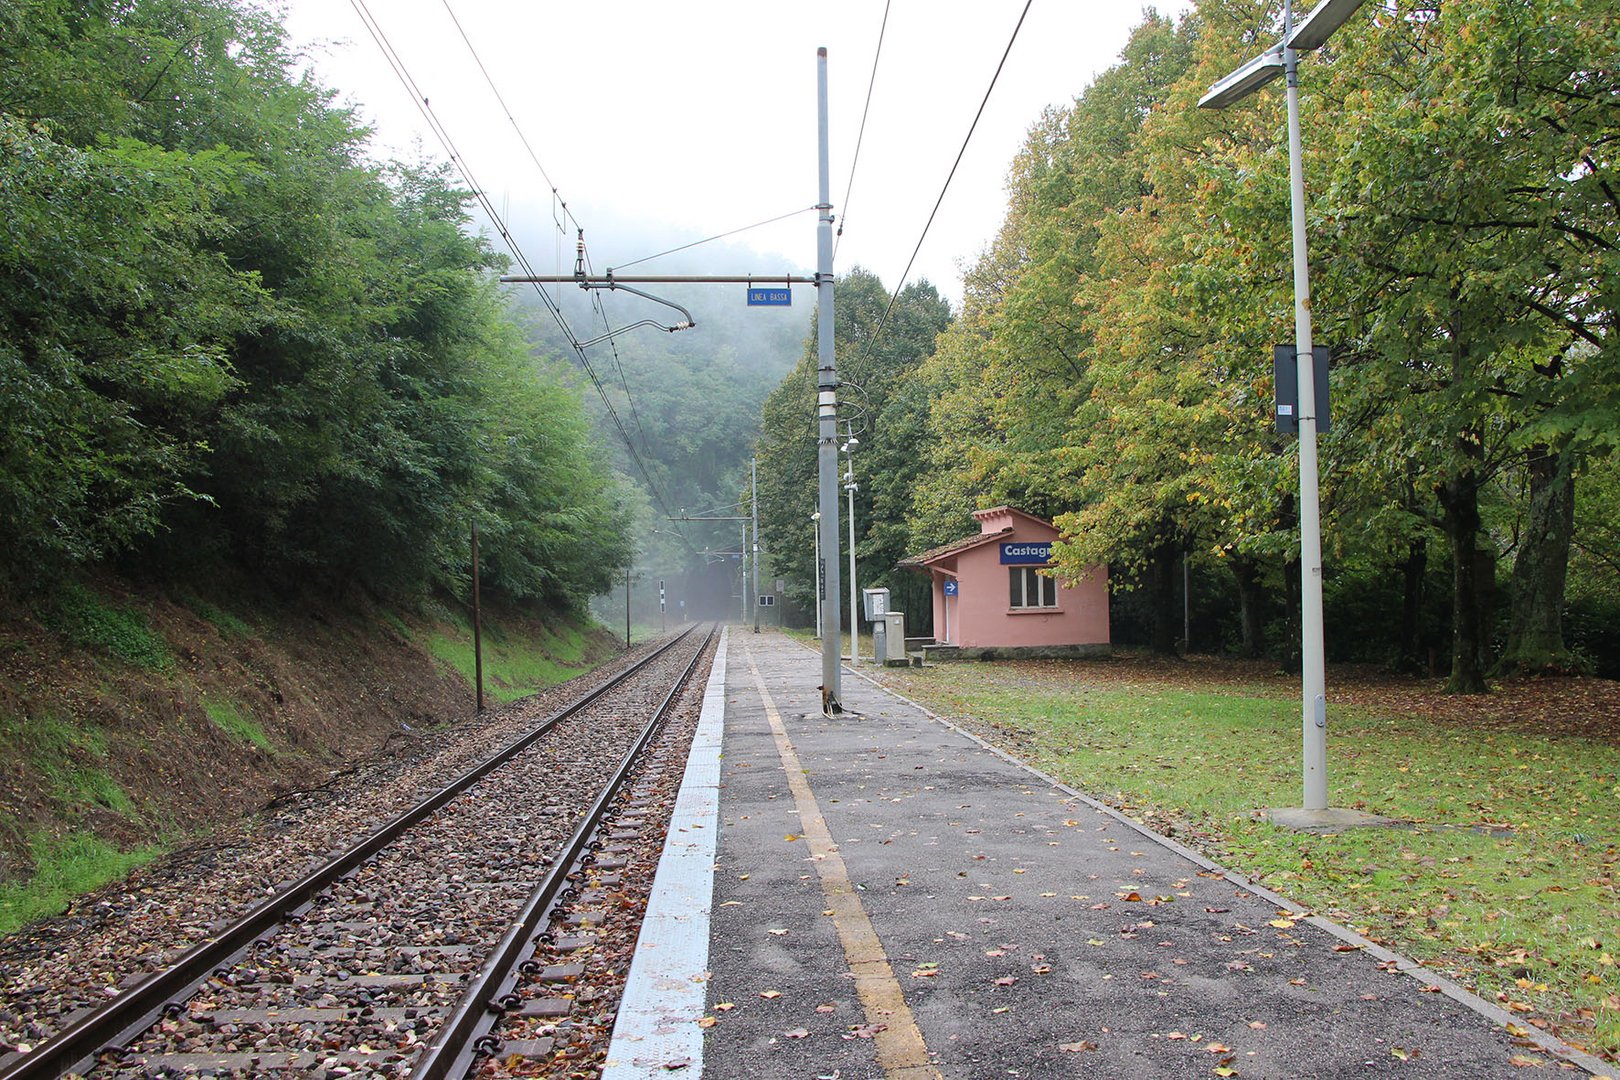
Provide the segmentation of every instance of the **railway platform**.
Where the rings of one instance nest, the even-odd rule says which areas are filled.
[[[732,630],[715,665],[704,722],[666,848],[666,862],[688,867],[660,873],[609,1053],[607,1078],[702,1075],[720,1080],[1047,1077],[1502,1077],[1600,1071],[1600,1064],[1515,1023],[1509,1014],[1053,782],[846,669],[843,716],[819,713],[819,655],[783,635]]]

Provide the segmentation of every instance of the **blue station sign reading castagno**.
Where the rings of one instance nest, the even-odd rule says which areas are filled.
[[[1044,565],[1051,562],[1052,542],[1025,542],[1005,542],[1000,544],[1000,564],[1005,565]]]

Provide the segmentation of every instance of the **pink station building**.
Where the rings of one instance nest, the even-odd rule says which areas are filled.
[[[1096,656],[1109,653],[1110,631],[1106,566],[1093,567],[1086,579],[1071,588],[1038,571],[1050,563],[1051,547],[1060,534],[1050,522],[1004,505],[973,513],[982,530],[977,534],[906,558],[898,565],[930,574],[932,581],[933,622],[937,644],[924,650],[929,659]]]

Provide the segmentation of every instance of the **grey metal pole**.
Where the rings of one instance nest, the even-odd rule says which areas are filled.
[[[853,437],[851,436],[847,444],[849,466],[845,485],[848,498],[849,583],[850,605],[850,657],[852,665],[858,661],[858,628],[859,604],[855,544],[856,540],[854,505],[856,489],[853,471]]]
[[[484,711],[484,687],[481,642],[481,601],[479,539],[477,524],[475,520],[471,526],[472,586],[472,601],[475,671],[476,712],[480,714]]]
[[[824,636],[824,628],[822,618],[822,593],[820,529],[820,515],[818,511],[811,515],[814,544],[814,564],[813,569],[814,579],[815,619],[816,635],[819,640]]]
[[[823,569],[826,586],[826,624],[832,631],[822,635],[822,687],[824,712],[841,712],[840,634],[838,546],[837,380],[834,347],[833,217],[830,196],[827,48],[818,48],[818,186],[817,267],[818,311],[817,320],[818,354],[818,498],[823,555],[829,554]]]
[[[740,623],[746,625],[748,618],[749,599],[748,592],[748,520],[745,516],[741,521],[741,534],[739,556],[740,581],[739,585],[741,609]]]
[[[753,561],[753,588],[755,599],[753,619],[753,632],[760,633],[759,576],[759,529],[757,499],[757,457],[751,459],[751,479],[750,496],[753,537],[751,552]]]
[[[1295,304],[1300,490],[1302,650],[1303,806],[1304,810],[1327,809],[1325,667],[1317,439],[1318,425],[1315,385],[1300,116],[1297,50],[1285,47],[1283,54],[1286,82]],[[1284,40],[1288,41],[1293,29],[1292,0],[1284,0]]]

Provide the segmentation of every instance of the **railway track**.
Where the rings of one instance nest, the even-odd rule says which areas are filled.
[[[545,963],[560,944],[580,948],[590,924],[551,926],[618,858],[600,825],[616,810],[622,823],[646,804],[624,789],[706,654],[714,635],[683,634],[276,894],[220,932],[0,1069],[0,1080],[83,1074],[112,1077],[191,1074],[441,1076],[464,1074],[483,1054],[500,1049],[508,1059],[546,1055],[556,1040],[503,1043],[491,1031],[507,1011],[555,1021],[555,1005],[530,1006],[534,989],[573,979],[571,966]]]

